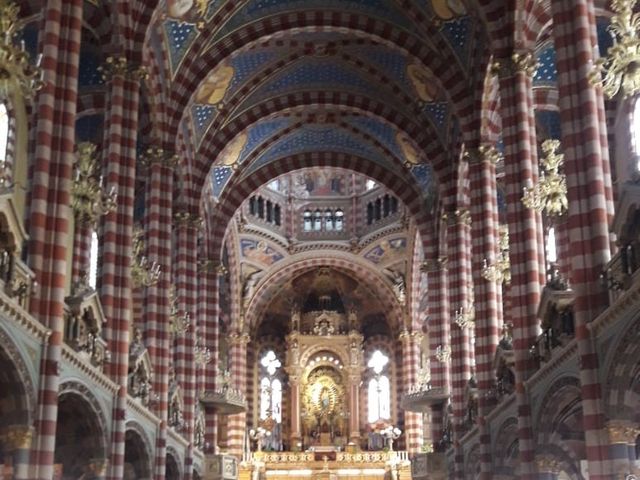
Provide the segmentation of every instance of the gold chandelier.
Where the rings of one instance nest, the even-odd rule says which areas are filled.
[[[29,55],[25,49],[24,42],[20,42],[20,48],[15,43],[15,38],[22,29],[18,21],[19,6],[7,0],[0,0],[0,97],[8,97],[19,91],[26,98],[31,98],[42,86],[42,71],[39,65],[42,56],[39,56],[35,66],[30,63]]]
[[[608,55],[597,60],[594,68],[590,74],[590,81],[594,84],[602,84],[604,94],[612,98],[621,90],[623,98],[632,97],[640,91],[640,14],[632,12],[637,0],[611,0],[611,7],[614,13],[609,29],[613,35],[613,45],[609,48]]]
[[[135,227],[133,237],[133,260],[131,268],[132,282],[135,287],[148,287],[154,285],[158,282],[161,272],[161,266],[154,261],[150,262],[144,254],[145,246],[143,238],[143,230]]]
[[[114,211],[116,207],[117,194],[114,187],[106,194],[103,189],[102,177],[99,171],[99,163],[95,157],[96,146],[88,142],[83,142],[78,145],[75,166],[75,174],[72,189],[72,198],[71,205],[77,219],[95,226],[99,217]]]
[[[542,149],[545,155],[541,160],[542,169],[538,183],[531,187],[525,187],[522,199],[523,204],[528,208],[533,209],[539,212],[545,211],[548,216],[559,216],[566,212],[568,208],[567,191],[566,178],[564,174],[560,174],[559,170],[563,163],[564,155],[556,152],[560,146],[560,140],[545,140],[542,144]]]
[[[488,264],[486,259],[483,260],[482,275],[487,281],[501,283],[510,284],[511,276],[509,254],[509,235],[507,226],[499,226],[499,252],[498,257],[493,263]]]

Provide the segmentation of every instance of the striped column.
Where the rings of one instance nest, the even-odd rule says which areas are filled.
[[[640,427],[633,422],[617,420],[610,420],[606,425],[609,442],[609,451],[612,473],[629,473],[634,471],[636,460],[636,439],[640,433]]]
[[[450,294],[451,348],[451,399],[453,415],[453,429],[455,478],[464,478],[464,456],[460,440],[466,432],[464,422],[467,415],[467,405],[465,401],[465,394],[471,374],[472,354],[470,340],[470,330],[474,324],[462,326],[456,323],[457,314],[470,315],[473,303],[470,297],[472,293],[470,287],[471,283],[470,252],[470,228],[471,218],[468,208],[459,208],[444,214],[443,218],[447,225],[447,241],[450,263],[450,271],[454,273],[448,277],[448,286]]]
[[[498,307],[502,300],[501,283],[486,280],[482,274],[483,264],[492,265],[496,260],[498,237],[498,210],[496,190],[496,170],[495,165],[500,156],[494,147],[484,145],[474,151],[469,151],[467,158],[469,162],[470,197],[472,225],[472,262],[475,314],[475,345],[476,375],[478,390],[478,425],[480,449],[480,480],[489,480],[492,476],[492,464],[491,439],[486,419],[494,402],[490,395],[495,382],[493,364],[502,324],[501,311]]]
[[[150,263],[160,265],[161,274],[157,282],[146,287],[144,324],[145,330],[145,343],[148,349],[154,369],[153,391],[157,399],[152,409],[161,421],[156,439],[155,466],[155,479],[163,479],[165,475],[168,404],[169,369],[171,353],[171,341],[170,334],[171,310],[168,294],[171,285],[172,249],[173,173],[178,158],[158,148],[149,148],[143,159],[143,164],[148,168],[145,201],[145,218],[147,255]]]
[[[218,275],[222,274],[211,261],[205,259],[205,248],[203,243],[200,267],[199,297],[200,301],[198,315],[197,334],[204,334],[205,344],[211,351],[212,361],[206,365],[200,366],[200,375],[201,393],[206,395],[206,392],[214,392],[217,386],[216,384],[219,365],[219,328],[218,315],[219,283]],[[216,450],[218,439],[218,417],[212,409],[205,409],[205,453],[212,453]]]
[[[423,336],[421,332],[404,330],[400,335],[400,339],[402,346],[403,392],[408,394],[411,386],[417,383],[418,371],[420,363],[420,349]],[[421,452],[423,434],[422,429],[422,414],[416,412],[404,411],[405,425],[405,441],[410,454]]]
[[[503,140],[505,148],[505,177],[507,208],[507,217],[510,239],[510,259],[512,279],[508,294],[509,312],[504,312],[513,324],[513,340],[515,363],[515,391],[518,413],[520,464],[519,474],[523,480],[535,478],[534,445],[531,421],[531,409],[524,385],[525,380],[532,374],[536,366],[528,350],[536,339],[539,329],[539,323],[536,317],[541,292],[540,251],[538,244],[540,223],[536,211],[525,208],[521,200],[524,188],[532,186],[537,178],[537,152],[532,147],[535,130],[530,127],[529,116],[533,109],[531,81],[535,66],[532,54],[516,54],[496,62],[493,69],[499,76],[503,125]]]
[[[129,349],[129,331],[132,319],[132,295],[131,272],[134,197],[139,93],[139,82],[144,71],[127,63],[123,57],[109,58],[104,70],[104,76],[108,83],[108,102],[105,133],[106,157],[106,184],[108,191],[113,187],[117,193],[117,207],[115,211],[105,216],[103,221],[99,287],[103,309],[108,322],[104,332],[112,356],[106,371],[119,386],[114,406],[108,479],[115,480],[122,478],[124,474],[125,427]]]
[[[247,345],[250,341],[249,334],[234,332],[228,338],[230,352],[229,353],[231,365],[230,367],[232,380],[234,384],[234,387],[246,395],[247,375]],[[229,453],[241,458],[243,451],[244,438],[246,425],[246,413],[241,413],[229,416],[228,421],[227,446]]]
[[[177,244],[176,263],[177,291],[180,312],[187,314],[193,323],[197,318],[196,306],[198,287],[197,254],[197,247],[198,231],[202,223],[200,216],[189,212],[184,211],[176,213],[175,218]],[[193,460],[193,440],[196,400],[196,389],[197,365],[194,360],[194,349],[196,342],[196,325],[192,324],[187,332],[177,339],[177,377],[183,393],[185,430],[183,434],[189,443],[188,452],[185,458],[185,471],[184,480],[191,479]]]
[[[569,206],[567,222],[570,258],[570,279],[575,298],[573,309],[579,356],[585,441],[590,478],[596,480],[607,478],[613,473],[609,465],[609,448],[603,431],[605,418],[601,387],[598,377],[598,354],[588,326],[608,305],[607,290],[600,277],[611,256],[609,235],[611,184],[605,124],[601,121],[602,97],[600,89],[592,86],[589,80],[593,60],[597,55],[593,1],[584,0],[559,0],[553,3],[554,39],[557,55],[559,105],[562,124],[562,144],[567,182]]]
[[[42,29],[40,36],[43,55],[42,64],[44,86],[37,98],[35,136],[35,157],[33,162],[28,219],[27,223],[30,237],[28,262],[36,277],[39,287],[33,296],[30,306],[31,313],[52,331],[45,348],[40,368],[40,380],[35,425],[35,439],[31,453],[29,479],[48,479],[52,478],[57,420],[57,399],[64,327],[64,304],[67,268],[66,255],[70,240],[70,196],[73,165],[79,55],[81,38],[82,4],[80,0],[44,2]]]
[[[424,268],[428,276],[428,289],[427,296],[429,321],[428,322],[429,346],[430,352],[431,382],[433,389],[440,389],[447,392],[451,391],[450,361],[437,353],[439,351],[446,352],[450,358],[450,319],[447,258],[443,256],[438,258],[431,257],[425,261]],[[446,403],[432,407],[432,437],[435,448],[443,443],[444,410],[448,407]]]
[[[17,480],[27,480],[31,478],[29,475],[29,456],[32,443],[33,431],[30,426],[17,424],[5,427],[0,435],[0,442],[3,447],[4,459],[4,463],[0,463],[0,468],[5,468],[10,467],[13,471],[12,479]]]

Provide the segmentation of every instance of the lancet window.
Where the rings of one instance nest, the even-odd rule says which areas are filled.
[[[368,387],[368,423],[374,423],[382,419],[390,419],[391,415],[391,388],[388,374],[389,357],[380,350],[375,350],[371,356],[367,365],[373,371],[373,377],[369,380]]]
[[[263,356],[260,361],[261,370],[260,391],[260,420],[263,421],[271,419],[277,424],[282,423],[282,383],[279,378],[279,370],[282,364],[273,350],[268,350]]]

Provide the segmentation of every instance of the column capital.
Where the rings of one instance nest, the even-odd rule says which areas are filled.
[[[174,215],[174,220],[176,227],[184,227],[189,228],[200,229],[203,224],[203,220],[201,216],[197,214],[186,211],[177,211]]]
[[[503,157],[502,154],[498,151],[494,145],[488,144],[483,144],[476,148],[470,148],[464,151],[464,159],[471,165],[483,163],[488,163],[495,166]]]
[[[180,160],[178,155],[158,147],[150,147],[145,150],[140,159],[142,164],[147,167],[155,165],[158,165],[173,169],[179,165]]]
[[[12,425],[3,429],[0,435],[0,441],[6,450],[10,451],[30,448],[33,436],[33,429],[27,425]]]
[[[411,331],[405,328],[400,332],[398,339],[404,343],[410,344],[411,342],[419,344],[422,340],[424,336],[421,332],[415,330]]]
[[[471,225],[471,216],[469,208],[460,208],[450,211],[445,211],[442,215],[442,219],[446,224],[448,226],[452,226],[458,224]]]
[[[625,420],[619,420],[615,419],[607,422],[606,427],[611,444],[635,444],[637,436],[640,434],[640,426],[632,422]]]
[[[557,476],[561,469],[560,462],[554,458],[548,455],[536,455],[535,460],[536,465],[539,473],[550,473]]]
[[[519,73],[524,73],[529,77],[534,77],[537,67],[537,61],[533,53],[534,52],[514,52],[510,57],[504,58],[494,59],[490,69],[492,73],[500,78],[507,78],[512,77]]]
[[[105,82],[109,81],[116,77],[127,78],[137,80],[146,80],[148,77],[148,72],[145,66],[137,65],[130,63],[125,56],[120,55],[116,56],[108,56],[104,64],[97,69],[101,74],[102,78]]]
[[[234,332],[229,335],[228,339],[231,346],[238,346],[245,347],[250,342],[250,338],[249,334],[245,333]]]

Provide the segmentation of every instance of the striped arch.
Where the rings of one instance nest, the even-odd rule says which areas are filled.
[[[198,36],[191,48],[191,53],[184,60],[179,70],[175,73],[173,85],[177,86],[171,93],[171,100],[169,110],[173,136],[183,113],[183,106],[188,104],[191,96],[205,76],[209,72],[234,52],[255,41],[275,36],[283,37],[290,33],[296,33],[301,31],[351,33],[357,37],[367,38],[387,44],[417,58],[446,86],[451,98],[455,102],[466,97],[466,74],[458,62],[452,62],[441,55],[450,48],[438,48],[425,42],[420,38],[379,19],[347,12],[317,11],[305,11],[292,16],[290,12],[273,15],[248,25],[244,25],[218,42],[209,46],[204,53],[206,34]],[[440,36],[435,36],[436,41]]]
[[[352,112],[362,115],[371,116],[388,124],[414,140],[432,164],[436,176],[442,171],[451,159],[440,141],[435,141],[439,136],[429,121],[422,123],[415,120],[418,115],[400,112],[380,99],[336,90],[315,90],[278,95],[255,105],[230,120],[223,126],[214,121],[198,148],[195,157],[199,160],[192,166],[194,189],[205,181],[213,163],[231,140],[256,123],[268,117],[289,114],[293,111],[310,112],[322,107],[322,112],[334,111],[341,112]],[[400,167],[403,163],[398,161]]]
[[[306,152],[290,157],[283,157],[262,167],[247,177],[227,186],[216,205],[212,215],[208,218],[210,231],[210,258],[219,264],[222,252],[223,239],[231,218],[245,199],[249,197],[255,190],[279,176],[294,170],[326,166],[343,168],[368,176],[383,185],[397,196],[413,216],[419,230],[424,249],[432,241],[434,226],[430,213],[426,211],[421,195],[413,186],[414,182],[406,177],[389,171],[365,158],[351,154],[340,152]]]
[[[640,318],[636,318],[629,323],[627,327],[619,337],[617,344],[607,350],[612,353],[605,366],[604,371],[606,376],[605,399],[608,418],[615,419],[631,420],[640,424]]]
[[[273,296],[277,291],[281,289],[285,282],[293,277],[317,268],[327,266],[352,276],[369,286],[379,298],[381,305],[388,307],[387,313],[393,325],[398,326],[402,325],[403,317],[403,312],[387,280],[360,259],[351,254],[339,253],[340,252],[331,253],[323,251],[320,256],[309,258],[309,252],[297,254],[284,261],[278,262],[278,267],[260,280],[255,293],[248,306],[247,311],[246,325],[253,327],[259,321]]]
[[[510,417],[500,426],[494,437],[494,445],[491,451],[496,452],[494,459],[494,473],[497,478],[517,478],[517,467],[519,462],[518,437],[518,420],[514,417]]]
[[[0,371],[0,429],[9,425],[5,422],[18,423],[24,425],[32,425],[35,414],[36,397],[33,379],[29,371],[25,358],[19,350],[15,342],[4,329],[0,328],[0,363],[2,367]]]
[[[547,455],[551,455],[561,462],[563,469],[575,478],[580,473],[580,460],[586,456],[583,423],[581,388],[579,378],[571,376],[562,376],[551,383],[541,404],[536,421],[532,424],[537,426],[537,445],[543,448],[538,448],[537,453]]]

